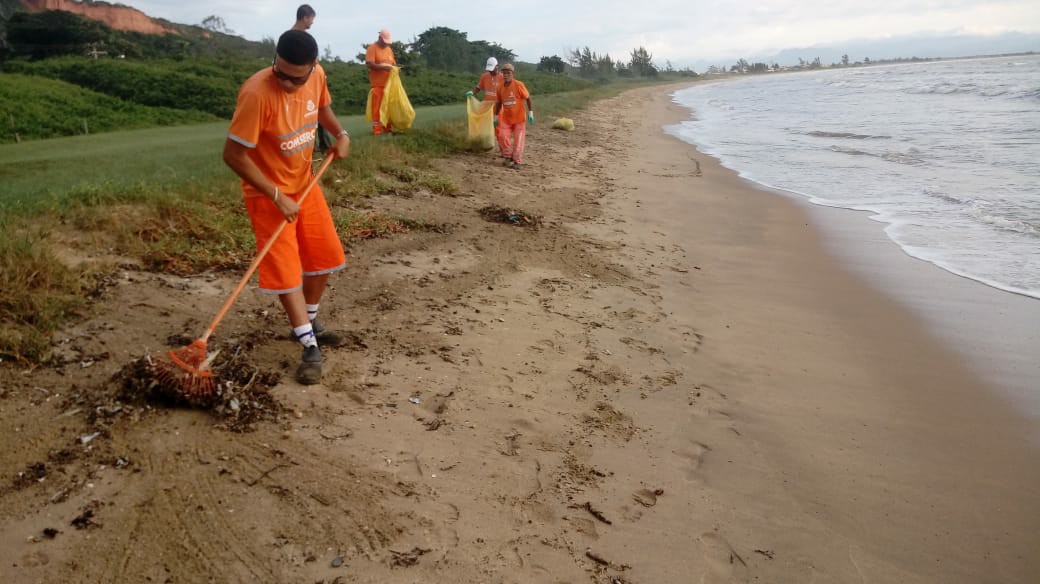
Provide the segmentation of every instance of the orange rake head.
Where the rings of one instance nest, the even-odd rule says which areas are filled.
[[[156,373],[156,378],[161,384],[172,392],[192,400],[204,399],[212,396],[217,388],[217,382],[210,367],[211,359],[207,357],[207,344],[205,340],[199,339],[182,349],[166,351],[165,356],[161,356],[153,363]]]

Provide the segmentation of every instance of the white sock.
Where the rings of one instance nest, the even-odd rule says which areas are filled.
[[[316,346],[318,343],[311,324],[309,323],[293,328],[293,333],[301,344],[305,347]]]
[[[315,320],[318,312],[319,304],[306,304],[306,308],[308,315],[309,320],[312,322]]]

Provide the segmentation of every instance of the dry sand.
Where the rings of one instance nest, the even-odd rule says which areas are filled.
[[[458,157],[441,164],[462,185],[463,196],[412,195],[374,198],[371,205],[447,227],[370,241],[351,250],[351,269],[336,278],[322,309],[330,323],[357,334],[351,347],[328,351],[324,385],[304,389],[289,379],[299,349],[283,337],[283,319],[269,299],[247,294],[220,331],[226,345],[245,346],[254,360],[287,374],[272,393],[289,411],[237,434],[208,412],[158,408],[94,409],[117,369],[170,336],[194,332],[219,305],[232,277],[171,278],[124,269],[108,283],[94,318],[58,336],[66,364],[29,373],[4,368],[0,393],[0,574],[4,582],[865,582],[1036,582],[1040,571],[1040,467],[1024,421],[909,314],[828,256],[803,207],[754,187],[660,129],[686,116],[660,88],[632,91],[581,111],[572,134],[534,126],[523,171],[501,168],[489,155]],[[477,211],[491,203],[542,217],[540,229],[485,221]]]

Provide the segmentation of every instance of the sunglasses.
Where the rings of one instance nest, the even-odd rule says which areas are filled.
[[[315,67],[313,64],[311,68],[305,75],[297,77],[288,75],[279,70],[276,64],[272,63],[272,71],[276,78],[280,80],[287,81],[297,86],[302,86],[307,82]]]

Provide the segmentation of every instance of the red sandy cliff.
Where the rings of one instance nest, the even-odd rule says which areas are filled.
[[[70,0],[21,0],[22,4],[28,12],[40,12],[48,10],[60,10],[75,13],[87,18],[103,22],[110,27],[117,30],[131,31],[149,34],[176,34],[175,30],[166,27],[148,16],[139,10],[127,6],[104,3],[86,3]]]

